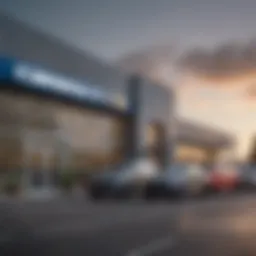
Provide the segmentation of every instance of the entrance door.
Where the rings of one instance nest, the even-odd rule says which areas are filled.
[[[162,124],[157,122],[153,122],[149,124],[146,136],[147,140],[147,146],[150,156],[154,158],[156,161],[161,167],[165,167],[167,163],[167,140],[165,132],[165,130]]]
[[[25,153],[24,160],[25,168],[24,172],[25,172],[27,186],[29,190],[42,191],[48,191],[56,187],[56,173],[58,170],[58,166],[59,164],[57,155],[55,142],[53,134],[48,132],[32,131],[34,132],[28,132],[26,137],[25,144]]]

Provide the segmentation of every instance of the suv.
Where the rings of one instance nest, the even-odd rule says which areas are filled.
[[[239,179],[239,183],[238,185],[239,189],[244,190],[255,190],[256,188],[256,165],[247,165],[243,167],[242,166],[240,173]]]
[[[110,171],[105,171],[102,173],[94,176],[91,180],[89,187],[89,194],[92,199],[115,198],[123,198],[136,197],[140,196],[143,192],[144,188],[148,181],[157,176],[159,169],[158,165],[151,159],[147,157],[141,157],[124,163]]]

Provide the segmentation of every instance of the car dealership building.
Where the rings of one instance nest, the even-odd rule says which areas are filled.
[[[0,100],[0,170],[3,175],[15,171],[22,173],[22,184],[24,188],[36,189],[55,185],[59,172],[63,170],[72,170],[88,172],[101,170],[110,165],[144,154],[154,157],[162,167],[167,166],[173,158],[174,147],[181,141],[198,140],[200,136],[195,137],[196,129],[176,140],[173,132],[175,99],[173,93],[165,88],[154,84],[138,76],[133,76],[119,72],[114,68],[95,59],[78,50],[66,45],[62,41],[42,33],[4,15],[0,15],[0,81],[1,85]],[[226,144],[226,137],[221,135],[215,148],[220,148]]]
[[[0,77],[1,83],[0,106],[0,168],[2,173],[10,172],[14,170],[22,170],[24,187],[55,183],[56,172],[67,169],[74,170],[98,170],[132,157],[142,154],[151,154],[163,166],[167,164],[170,158],[170,127],[169,122],[172,118],[172,93],[136,76],[128,76],[72,47],[66,45],[61,41],[39,32],[22,23],[3,15],[0,18]]]

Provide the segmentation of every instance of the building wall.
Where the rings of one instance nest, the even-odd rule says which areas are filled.
[[[170,147],[170,124],[173,117],[172,109],[171,105],[173,104],[171,93],[165,89],[142,79],[138,80],[139,88],[136,101],[132,99],[136,92],[128,75],[122,73],[110,66],[102,63],[91,57],[85,53],[66,45],[61,41],[39,32],[18,21],[12,19],[4,15],[0,15],[0,29],[1,33],[0,40],[0,55],[6,55],[10,57],[19,58],[35,63],[42,64],[45,68],[50,69],[54,72],[60,72],[64,75],[76,78],[84,78],[89,82],[98,87],[114,94],[121,95],[125,98],[131,98],[131,106],[135,112],[136,121],[132,131],[134,152],[141,152],[146,146],[146,132],[150,122],[158,122],[166,128],[166,148]],[[166,156],[171,156],[169,150]]]
[[[178,131],[177,132],[177,139],[179,143],[190,144],[192,144],[205,147],[213,148],[224,148],[231,147],[234,145],[235,141],[234,137],[230,134],[224,131],[219,130],[208,126],[202,125],[199,123],[194,123],[187,121],[179,119],[177,122]]]
[[[107,88],[107,90],[126,95],[127,86],[126,79],[127,81],[127,76],[108,65],[101,62],[81,51],[73,48],[67,45],[60,40],[49,36],[43,33],[39,32],[20,22],[0,13],[0,55],[5,55],[26,60],[31,62],[38,63],[54,71],[63,73],[64,74],[76,78],[84,78],[89,82],[103,88]]]
[[[232,135],[220,130],[205,126],[197,123],[193,123],[180,119],[177,123],[178,130],[177,137],[177,144],[176,148],[175,155],[176,160],[181,161],[187,161],[191,160],[201,162],[211,162],[218,161],[219,158],[223,156],[223,154],[227,155],[227,153],[231,154],[233,150],[235,144],[235,140]]]
[[[133,82],[132,80],[132,85],[138,87],[139,103],[138,105],[134,104],[137,108],[136,112],[135,133],[135,147],[137,152],[143,152],[147,147],[148,142],[147,133],[148,129],[152,123],[156,123],[160,125],[164,128],[166,137],[165,145],[166,151],[166,161],[167,165],[171,158],[172,137],[171,124],[174,119],[174,96],[172,92],[155,84],[141,78],[135,76]]]

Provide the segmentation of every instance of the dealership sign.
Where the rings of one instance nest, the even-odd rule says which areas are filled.
[[[8,78],[14,82],[28,88],[28,89],[32,89],[51,93],[81,101],[89,101],[120,109],[125,110],[127,106],[124,96],[118,94],[118,96],[113,93],[109,93],[102,90],[84,81],[82,81],[60,75],[39,67],[26,62],[20,61],[8,61],[5,66],[3,62],[0,58],[0,78]],[[123,104],[116,101],[117,97],[122,98]]]

